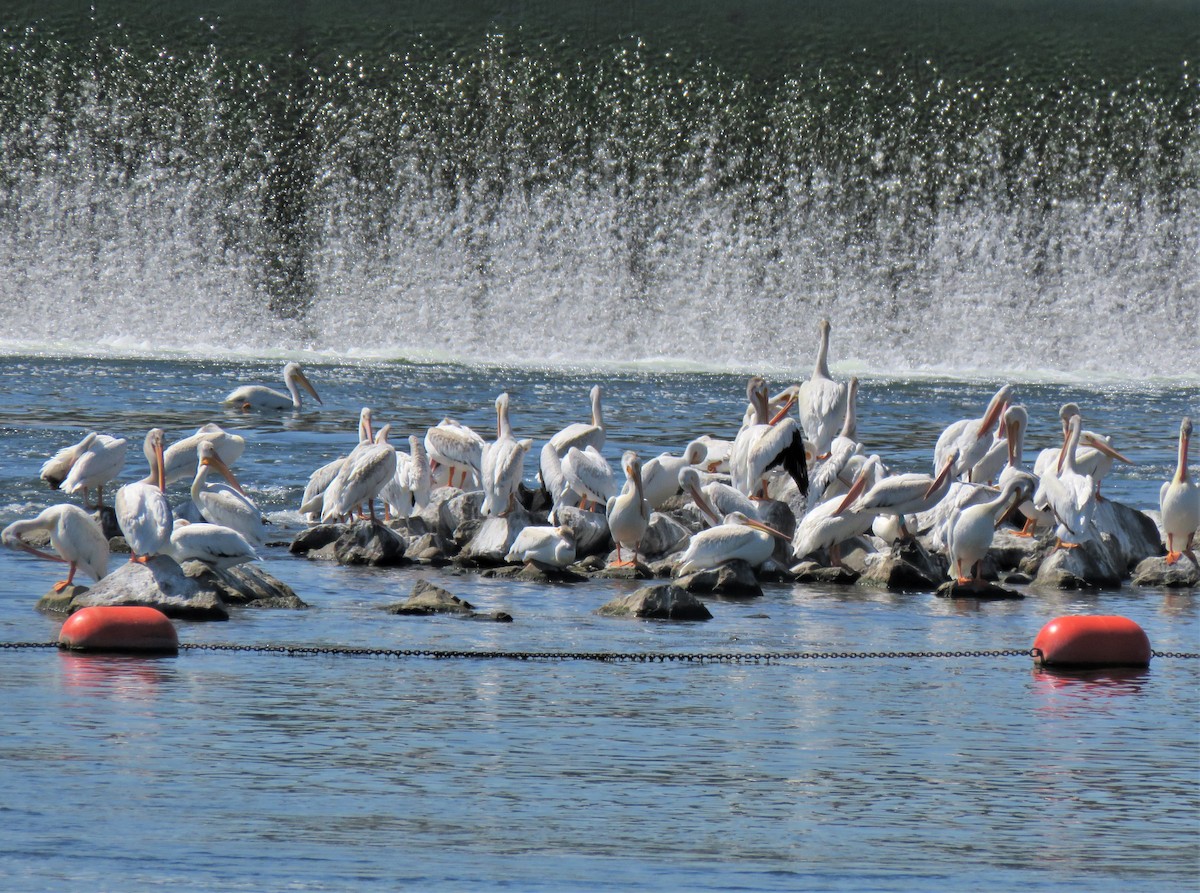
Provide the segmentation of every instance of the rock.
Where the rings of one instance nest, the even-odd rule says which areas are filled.
[[[633,566],[612,566],[611,561],[615,559],[615,553],[610,557],[610,563],[595,571],[591,574],[594,578],[624,580],[642,580],[654,578],[654,573],[648,566],[640,562]]]
[[[576,555],[581,559],[587,556],[605,554],[612,548],[613,543],[605,515],[597,512],[585,511],[573,506],[562,506],[557,513],[557,524],[569,526],[574,532],[576,539]]]
[[[216,590],[187,575],[177,562],[165,555],[158,555],[150,558],[146,563],[128,562],[99,581],[86,592],[71,601],[71,611],[90,606],[103,606],[125,605],[154,607],[173,619],[196,620],[227,620],[229,615],[224,602]]]
[[[514,580],[522,582],[549,584],[567,584],[584,582],[589,578],[568,568],[561,568],[532,561],[521,565],[508,565],[487,569],[481,572],[482,577]]]
[[[859,574],[845,567],[829,567],[823,566],[813,561],[802,561],[791,569],[796,581],[802,583],[841,584],[852,584],[859,578]]]
[[[552,507],[552,500],[544,488],[540,487],[531,489],[522,482],[518,484],[517,499],[520,504],[527,512],[533,514],[548,513]]]
[[[103,506],[92,513],[93,517],[100,526],[105,537],[109,539],[123,535],[118,522],[114,508],[110,506]]]
[[[789,504],[776,500],[763,500],[758,503],[759,521],[777,530],[791,538],[794,534],[797,525],[796,516]],[[778,564],[786,568],[793,560],[791,542],[772,537],[774,548],[771,558]]]
[[[400,566],[407,563],[404,542],[396,532],[380,523],[361,522],[353,525],[339,537],[333,545],[333,552],[336,560],[342,565],[364,565],[378,567]],[[319,554],[325,550],[316,550]],[[309,557],[316,556],[311,552]]]
[[[304,529],[298,533],[289,546],[289,552],[293,554],[307,554],[312,551],[320,549],[340,538],[348,529],[346,525],[340,524],[320,524]]]
[[[1167,565],[1165,556],[1156,556],[1143,559],[1134,570],[1132,582],[1135,586],[1174,588],[1200,588],[1200,568],[1185,556],[1171,565]]]
[[[423,615],[442,614],[465,615],[475,613],[471,604],[453,595],[446,590],[424,579],[420,579],[414,585],[410,596],[405,602],[386,607],[388,613],[402,615]]]
[[[901,559],[912,566],[923,575],[933,581],[944,579],[948,575],[949,567],[948,557],[941,553],[931,553],[915,538],[897,541],[890,549],[892,555]],[[985,559],[985,569],[989,562]]]
[[[640,546],[640,553],[641,557],[652,556],[661,556],[671,551],[682,542],[690,537],[689,529],[669,515],[659,512],[653,512],[646,532],[642,539]]]
[[[880,588],[895,592],[902,591],[928,592],[938,588],[937,580],[929,576],[920,568],[901,557],[894,550],[886,553],[877,553],[873,560],[869,560],[863,572],[856,581],[856,585],[872,588]]]
[[[75,599],[88,591],[89,587],[72,584],[57,592],[52,589],[40,598],[36,605],[37,610],[44,613],[69,615],[75,609],[71,606]],[[30,537],[22,536],[26,542],[30,542]]]
[[[120,554],[130,554],[131,551],[124,536],[115,536],[109,538],[109,548],[110,552]]]
[[[485,496],[481,490],[466,492],[459,492],[440,504],[438,514],[439,527],[447,536],[451,536],[461,543],[465,543],[470,536],[459,539],[458,532],[466,522],[482,522],[482,504]]]
[[[693,595],[675,586],[663,584],[641,588],[632,594],[612,600],[598,609],[597,613],[606,616],[631,616],[641,618],[680,620],[707,620],[713,617],[707,607]]]
[[[867,571],[871,563],[877,560],[874,556],[879,555],[872,542],[861,536],[844,541],[841,545],[841,557],[842,565],[860,576]]]
[[[1039,539],[1017,536],[1014,530],[1009,527],[996,530],[988,554],[997,573],[1026,568],[1025,573],[1032,575],[1053,545],[1053,537]]]
[[[486,518],[461,551],[462,556],[482,565],[500,565],[505,563],[505,558],[520,531],[529,525],[529,515],[522,508],[517,508],[507,516]]]
[[[1102,533],[1101,538],[1090,538],[1075,548],[1053,550],[1040,565],[1034,580],[1034,585],[1049,588],[1068,589],[1115,588],[1121,585],[1123,573],[1114,560],[1115,544],[1105,544],[1104,539],[1112,540],[1111,536]]]
[[[674,585],[688,592],[723,595],[734,597],[757,597],[763,594],[752,567],[747,562],[740,560],[733,560],[715,569],[706,569],[676,579]]]
[[[226,569],[217,569],[198,561],[187,561],[182,565],[183,573],[206,588],[214,589],[226,604],[244,607],[304,609],[308,607],[288,585],[279,580],[256,564],[250,563],[239,565]]]
[[[948,581],[937,587],[936,592],[937,596],[947,598],[967,598],[981,600],[1000,600],[1023,599],[1024,595],[1016,590],[1008,589],[989,582],[961,584],[956,581]]]
[[[1129,570],[1144,559],[1165,554],[1159,529],[1153,518],[1124,504],[1106,499],[1096,501],[1092,521],[1099,532],[1113,536],[1114,555],[1121,570]]]
[[[431,528],[424,518],[418,515],[407,518],[394,518],[386,522],[389,527],[406,539],[418,538],[431,533]]]

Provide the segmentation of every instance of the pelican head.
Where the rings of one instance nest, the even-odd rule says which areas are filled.
[[[303,387],[319,404],[323,405],[323,402],[315,389],[302,370],[300,364],[296,362],[288,362],[284,369],[284,381],[289,385],[289,389],[297,385]]]
[[[1128,464],[1135,464],[1112,447],[1108,440],[1100,435],[1090,431],[1082,431],[1080,437],[1080,442],[1085,445],[1095,449],[1103,454],[1112,458]]]
[[[791,537],[772,527],[752,518],[739,511],[734,511],[725,516],[723,523],[729,525],[743,525],[763,532],[790,544]]]
[[[200,467],[211,468],[216,471],[238,492],[245,496],[245,492],[229,467],[220,457],[212,443],[208,441],[201,441],[197,448]]]

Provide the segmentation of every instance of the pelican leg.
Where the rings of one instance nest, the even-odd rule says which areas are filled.
[[[53,587],[54,593],[59,593],[71,585],[72,585],[74,576],[76,572],[77,566],[75,562],[69,562],[69,571],[66,580],[56,582]]]
[[[832,567],[843,567],[841,555],[841,543],[833,544],[829,549],[829,555]]]
[[[96,504],[97,511],[103,509],[103,483],[97,487],[97,506]]]
[[[131,553],[129,561],[132,563],[147,564],[151,556],[145,555],[135,555]]]
[[[1013,532],[1015,536],[1027,538],[1031,538],[1035,536],[1036,526],[1036,521],[1032,518],[1026,518],[1023,528],[1019,531]]]
[[[1072,549],[1079,548],[1080,544],[1076,543],[1068,543],[1061,540],[1061,537],[1056,539],[1055,549]]]

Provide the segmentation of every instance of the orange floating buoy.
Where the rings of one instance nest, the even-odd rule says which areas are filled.
[[[1057,618],[1046,624],[1034,640],[1035,662],[1047,666],[1076,667],[1109,667],[1126,666],[1145,667],[1149,665],[1152,653],[1150,642],[1146,634],[1138,624],[1124,617],[1113,615],[1071,615]]]
[[[177,654],[180,647],[176,627],[167,616],[155,608],[138,606],[94,606],[81,609],[70,616],[61,627],[58,643],[60,648],[80,651],[134,652],[138,653]]]

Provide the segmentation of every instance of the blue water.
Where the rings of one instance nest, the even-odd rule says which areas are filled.
[[[6,733],[0,744],[0,885],[5,889],[464,889],[956,890],[978,888],[1191,889],[1200,881],[1200,664],[1161,656],[1147,670],[1064,676],[1037,671],[1027,657],[892,658],[740,663],[619,663],[297,656],[193,650],[165,659],[82,657],[46,649],[0,650],[0,696]],[[744,407],[744,375],[621,368],[579,370],[382,363],[308,365],[325,408],[273,417],[226,413],[217,401],[236,381],[275,381],[275,362],[25,356],[0,359],[0,524],[54,502],[36,476],[43,457],[93,428],[138,439],[157,423],[174,439],[214,420],[248,437],[237,472],[286,540],[301,523],[294,510],[308,473],[352,444],[358,408],[366,404],[404,436],[451,414],[491,435],[491,401],[502,388],[512,394],[514,432],[541,442],[564,423],[586,417],[588,386],[603,383],[611,458],[626,448],[679,450],[695,433],[733,434]],[[594,610],[630,585],[612,580],[549,588],[426,569],[354,569],[305,561],[273,545],[262,563],[311,606],[307,611],[236,610],[228,623],[178,623],[184,643],[315,644],[402,649],[707,653],[1025,650],[1045,621],[1070,612],[1122,613],[1142,625],[1157,651],[1200,651],[1197,592],[1119,589],[1076,594],[1029,590],[1025,601],[991,603],[808,585],[768,585],[761,600],[710,602],[711,622],[678,624],[603,619]],[[1110,497],[1150,510],[1172,468],[1179,416],[1200,413],[1195,386],[1029,381],[1015,385],[1032,418],[1027,455],[1058,437],[1057,406],[1069,398],[1135,462],[1104,483]],[[1000,382],[992,380],[866,379],[860,397],[860,438],[902,470],[927,470],[937,430],[948,421],[976,413]],[[0,642],[52,642],[60,623],[32,608],[60,568],[5,550],[0,557]],[[512,613],[512,625],[391,616],[378,609],[403,598],[426,576],[483,610]],[[132,449],[124,480],[142,476],[141,460]]]

